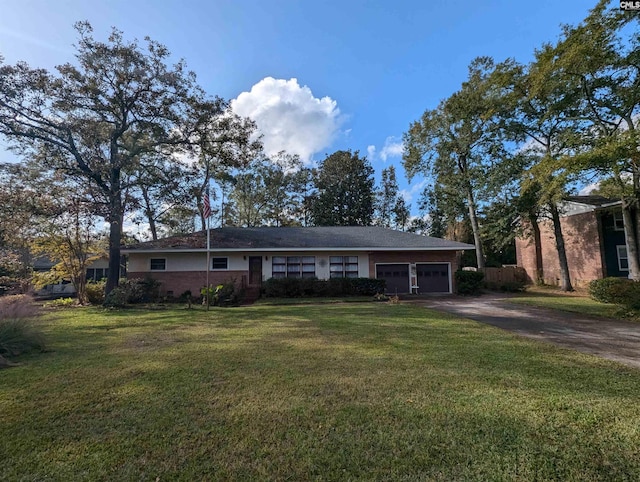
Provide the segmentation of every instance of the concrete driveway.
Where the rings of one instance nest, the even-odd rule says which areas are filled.
[[[528,337],[552,343],[586,353],[592,354],[640,369],[640,323],[613,320],[554,310],[509,303],[509,295],[484,295],[480,297],[456,297],[428,300],[424,300],[424,306],[495,326]]]

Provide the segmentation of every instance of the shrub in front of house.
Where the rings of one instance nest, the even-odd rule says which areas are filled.
[[[152,278],[145,278],[143,279],[138,278],[134,279],[126,280],[123,283],[121,280],[121,286],[127,291],[127,303],[152,303],[158,301],[159,297],[159,292],[160,282]]]
[[[122,286],[118,286],[114,288],[107,294],[104,301],[103,306],[110,308],[122,308],[126,307],[128,294],[126,288]]]
[[[589,292],[592,299],[602,302],[620,305],[630,310],[640,310],[640,282],[635,281],[623,278],[609,277],[591,281],[589,285]]]
[[[456,289],[458,294],[469,295],[480,294],[483,286],[484,272],[476,271],[457,270],[455,274]]]
[[[210,306],[218,306],[222,307],[237,306],[244,300],[245,294],[244,289],[237,289],[236,281],[233,279],[208,288],[206,286],[201,288],[200,292],[202,299],[202,303],[206,305],[206,300],[210,299]]]
[[[87,282],[86,288],[87,296],[89,302],[93,305],[100,305],[104,303],[105,295],[105,289],[106,281],[101,281],[93,282]]]
[[[318,297],[368,296],[372,296],[378,293],[383,292],[386,284],[384,280],[365,278],[334,278],[327,280],[320,280],[316,278],[272,278],[263,283],[263,290],[266,297],[279,298]]]

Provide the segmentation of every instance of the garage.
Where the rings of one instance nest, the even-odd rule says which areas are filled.
[[[394,294],[398,293],[400,294],[409,293],[409,264],[376,264],[376,279],[384,279],[386,282],[386,293]]]
[[[418,291],[420,293],[451,293],[450,280],[450,267],[448,263],[416,263]]]

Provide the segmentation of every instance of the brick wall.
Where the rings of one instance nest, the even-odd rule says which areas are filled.
[[[200,296],[200,289],[206,285],[206,271],[191,271],[189,272],[131,272],[127,273],[127,278],[129,279],[150,277],[160,282],[160,295],[167,295],[167,291],[172,291],[174,296],[179,296],[186,291],[190,290],[193,296]],[[209,275],[209,284],[215,285],[234,280],[237,286],[239,286],[243,276],[248,280],[248,271],[212,271]]]
[[[561,224],[564,237],[571,281],[575,287],[585,286],[590,280],[602,278],[604,274],[603,255],[600,244],[600,229],[596,212],[589,212],[561,218]],[[560,270],[552,224],[550,220],[544,220],[539,223],[541,234],[541,240],[544,280],[546,284],[558,285],[560,278]],[[526,239],[516,238],[516,250],[517,264],[525,270],[529,279],[534,281],[536,268],[534,243],[532,237]]]

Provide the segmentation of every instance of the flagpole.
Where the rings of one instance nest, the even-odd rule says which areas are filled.
[[[210,307],[210,299],[211,293],[209,281],[210,267],[210,213],[209,211],[206,220],[207,239],[206,264],[206,287],[207,299],[206,310],[209,311]],[[206,192],[207,200],[209,197],[209,187],[207,184]]]

